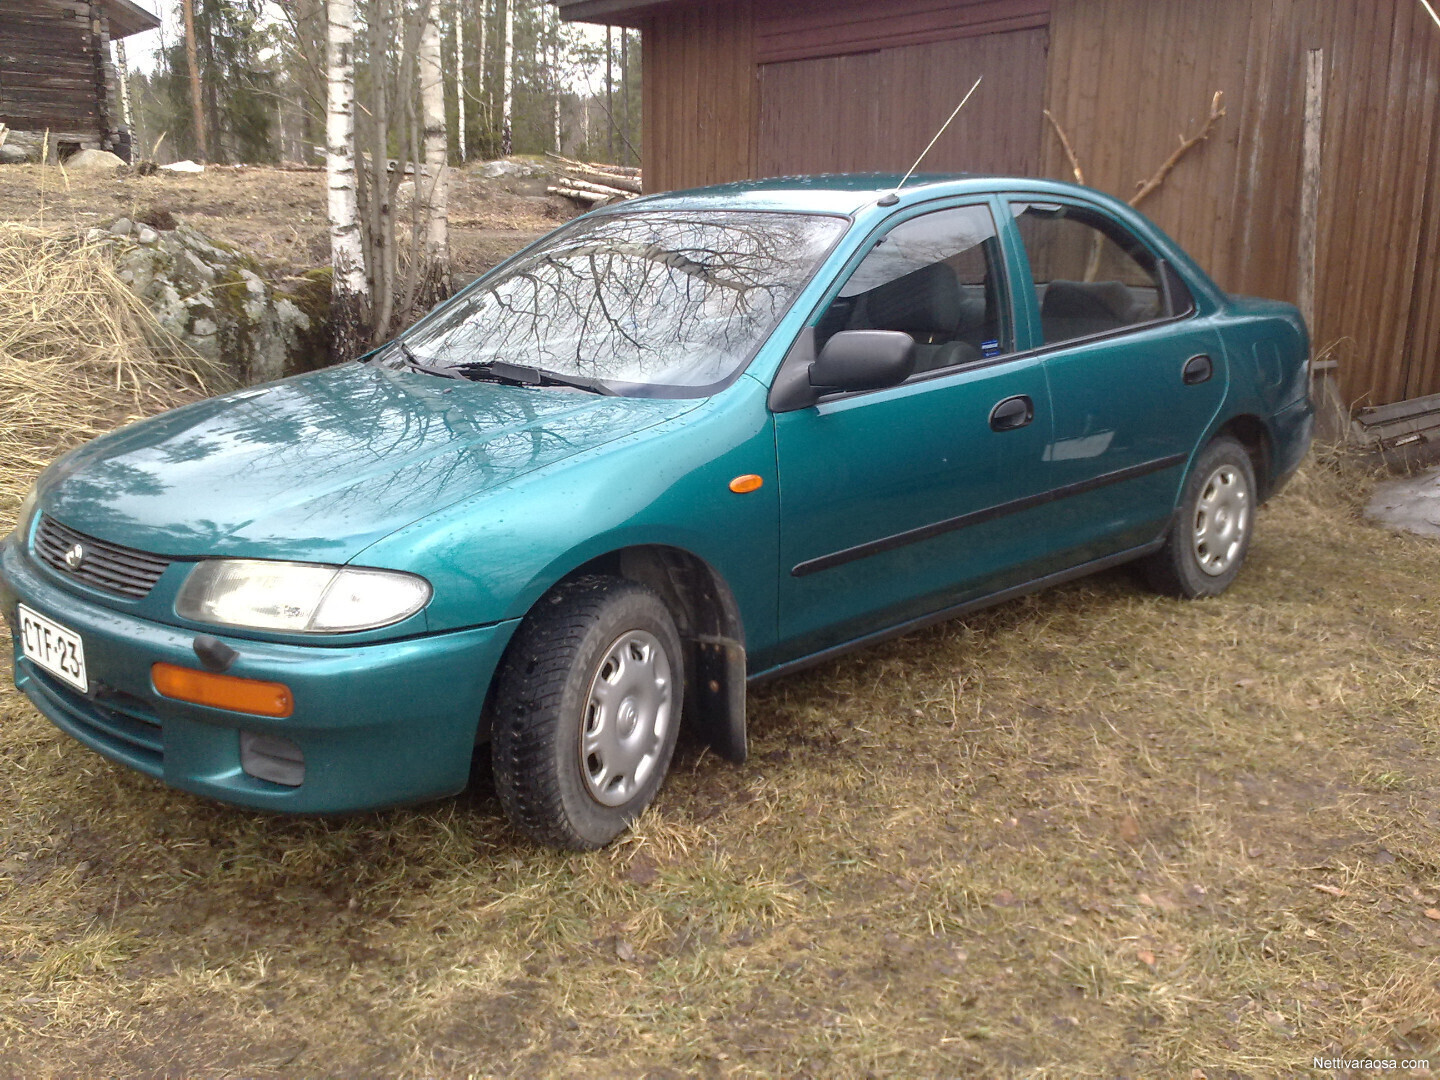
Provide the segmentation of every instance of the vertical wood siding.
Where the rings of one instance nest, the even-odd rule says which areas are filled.
[[[660,191],[754,177],[755,116],[757,75],[753,57],[754,0],[723,0],[714,3],[684,7],[642,24],[644,79],[644,140],[647,151],[645,184],[648,191]]]
[[[872,0],[790,0],[785,4],[763,5],[756,12],[756,59],[759,64],[866,52],[885,48],[1046,26],[1052,0],[913,0],[907,4],[877,3]]]
[[[1040,133],[1034,122],[1043,107],[1043,78],[1034,77],[1045,68],[1046,31],[1027,30],[885,49],[859,54],[761,65],[757,174],[773,176],[801,172],[906,171],[979,76],[985,82],[923,163],[924,172],[960,171],[1035,174],[1041,165]]]
[[[986,0],[805,0],[765,6],[757,0],[710,0],[654,10],[645,20],[647,188],[661,190],[759,175],[907,167],[980,70],[987,82],[925,165],[930,170],[1004,171],[1071,178],[1062,150],[1041,114],[1048,106],[1067,129],[1092,185],[1126,199],[1206,116],[1212,93],[1224,90],[1228,113],[1209,142],[1191,152],[1143,208],[1229,290],[1295,301],[1297,297],[1305,74],[1311,49],[1325,50],[1314,337],[1318,348],[1344,338],[1354,342],[1338,374],[1349,402],[1377,404],[1440,391],[1440,32],[1415,0],[1049,0],[1049,27],[965,36],[988,17],[1036,18],[1041,6]],[[955,37],[944,41],[886,38],[884,34],[931,33],[940,10],[953,8]]]
[[[1046,101],[1073,140],[1092,185],[1126,198],[1174,149],[1180,133],[1200,126],[1213,91],[1225,91],[1227,112],[1209,143],[1194,150],[1143,208],[1230,291],[1297,300],[1305,71],[1310,49],[1324,49],[1325,74],[1314,337],[1317,348],[1350,338],[1339,373],[1342,393],[1352,403],[1378,404],[1440,391],[1440,313],[1433,253],[1440,249],[1440,213],[1434,193],[1440,136],[1440,32],[1411,0],[1227,0],[1222,4],[1186,0],[1055,0]],[[1044,173],[1068,179],[1070,173],[1057,139],[1045,132]]]

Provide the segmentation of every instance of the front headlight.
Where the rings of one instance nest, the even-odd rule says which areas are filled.
[[[203,561],[192,570],[177,598],[176,612],[186,619],[234,627],[302,633],[337,633],[373,629],[396,623],[420,611],[428,602],[433,590],[424,578],[402,572],[296,563],[224,559]]]

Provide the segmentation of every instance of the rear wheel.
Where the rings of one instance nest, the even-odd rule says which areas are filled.
[[[1254,521],[1257,488],[1250,456],[1240,443],[1225,435],[1214,440],[1202,451],[1185,485],[1179,510],[1164,547],[1146,560],[1145,569],[1150,585],[1161,592],[1185,598],[1199,598],[1219,595],[1235,580],[1247,554]]]
[[[497,675],[492,722],[492,760],[497,790],[509,820],[539,842],[582,851],[603,846],[624,830],[652,801],[668,769],[679,727],[684,678],[680,639],[665,604],[646,586],[616,578],[587,577],[559,586],[539,602],[519,628]]]

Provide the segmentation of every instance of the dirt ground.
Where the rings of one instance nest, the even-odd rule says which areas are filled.
[[[161,172],[145,178],[127,170],[121,175],[103,171],[68,172],[35,166],[0,166],[0,219],[39,226],[90,228],[126,216],[133,218],[164,211],[214,237],[253,253],[279,279],[329,262],[324,172],[290,171],[258,166],[213,167],[198,176]],[[578,210],[566,199],[545,195],[545,179],[485,179],[474,166],[455,172],[451,198],[452,251],[457,284],[468,281],[529,242],[574,216]]]

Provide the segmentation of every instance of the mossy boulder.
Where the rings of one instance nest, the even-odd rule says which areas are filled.
[[[320,304],[308,277],[290,291],[275,285],[255,258],[183,224],[164,231],[121,218],[108,228],[91,230],[89,239],[117,247],[117,273],[151,308],[161,325],[201,355],[225,368],[244,384],[263,382],[327,363],[325,345],[328,302]]]

